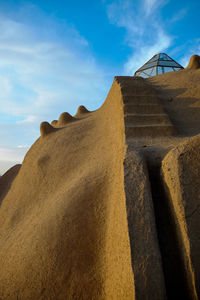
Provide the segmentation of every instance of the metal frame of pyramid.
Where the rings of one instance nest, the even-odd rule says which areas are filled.
[[[174,71],[178,71],[179,70],[184,69],[182,66],[166,54],[164,53],[160,53],[155,55],[147,62],[135,72],[134,76],[139,76],[145,78],[146,78]]]

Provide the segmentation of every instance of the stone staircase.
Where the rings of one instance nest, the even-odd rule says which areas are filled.
[[[126,137],[143,136],[148,136],[152,137],[157,136],[170,136],[175,134],[175,129],[170,120],[169,116],[164,110],[161,100],[156,89],[145,80],[143,78],[135,77],[116,77],[121,86],[122,94],[124,105],[124,111],[125,125]]]

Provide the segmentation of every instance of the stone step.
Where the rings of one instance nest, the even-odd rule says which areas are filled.
[[[149,96],[147,95],[157,96],[158,94],[156,90],[149,86],[143,85],[139,86],[130,85],[126,86],[122,86],[121,91],[122,91],[122,95],[145,95]]]
[[[136,85],[147,85],[147,83],[144,78],[140,77],[126,76],[115,76],[115,78],[122,86],[133,85],[131,86]]]
[[[125,128],[125,132],[127,137],[144,136],[152,136],[150,137],[159,136],[171,136],[175,134],[175,130],[173,126],[174,125],[165,125],[155,124],[153,125],[127,125]]]
[[[152,104],[160,104],[160,100],[157,96],[153,95],[124,95],[123,98],[123,102],[126,104],[147,104],[145,105]]]
[[[171,125],[171,122],[167,114],[132,114],[129,114],[125,115],[125,124],[130,124],[143,125],[160,124],[160,125],[165,124]]]
[[[155,114],[164,113],[164,111],[161,105],[155,104],[147,104],[149,105],[141,104],[125,104],[124,106],[124,110],[125,114],[127,113],[131,113],[148,114]]]

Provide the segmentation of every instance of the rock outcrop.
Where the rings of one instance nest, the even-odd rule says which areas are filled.
[[[123,161],[125,152],[124,133],[123,105],[119,86],[115,80],[103,106],[97,111],[86,115],[85,110],[81,108],[78,120],[60,128],[55,128],[47,122],[41,124],[41,136],[29,150],[24,160],[21,168],[8,194],[4,197],[0,211],[0,263],[1,267],[0,278],[0,299],[9,299],[96,299],[134,299],[134,276],[132,271],[124,189]]]
[[[191,69],[193,70],[200,69],[200,56],[198,55],[193,55],[190,59],[190,61],[187,67],[187,69]]]
[[[19,171],[21,167],[21,164],[17,164],[11,168],[2,176],[0,176],[0,204],[5,197],[8,192],[11,188],[13,182]]]
[[[162,261],[159,246],[155,221],[154,207],[152,197],[147,165],[144,158],[139,153],[132,151],[128,147],[124,163],[125,189],[127,209],[127,214],[130,240],[130,244],[132,256],[132,265],[135,281],[136,299],[153,299],[162,300],[166,298],[165,283],[162,265]]]
[[[200,167],[200,135],[198,135],[177,146],[177,147],[170,151],[163,161],[162,168],[163,178],[170,206],[171,216],[174,220],[175,227],[174,229],[176,233],[180,254],[188,288],[192,299],[197,299],[200,294],[200,255],[199,257],[200,249],[200,187],[199,183]]]
[[[191,299],[196,300],[200,297],[200,215],[199,181],[200,169],[200,135],[193,136],[200,132],[200,89],[199,56],[193,56],[186,70],[161,75],[147,80],[127,76],[115,78],[105,102],[97,111],[91,112],[81,105],[74,117],[64,111],[58,119],[51,122],[42,122],[40,127],[41,135],[27,153],[22,164],[12,168],[0,178],[0,245],[0,299],[6,300],[15,299],[25,300],[46,299],[53,299],[138,300]]]

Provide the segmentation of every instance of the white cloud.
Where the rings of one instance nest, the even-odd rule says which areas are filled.
[[[20,162],[9,161],[5,161],[0,159],[0,176],[1,176],[12,167]]]
[[[17,148],[24,148],[28,149],[30,147],[27,145],[18,145]]]
[[[96,107],[101,103],[102,99],[98,99],[100,94],[102,94],[105,87],[105,81],[104,74],[100,67],[96,64],[94,59],[90,53],[86,43],[74,29],[68,29],[69,37],[65,36],[64,40],[55,41],[48,37],[43,40],[39,37],[43,35],[41,28],[40,31],[27,25],[10,20],[4,17],[0,22],[0,32],[4,32],[0,38],[0,76],[4,77],[5,82],[0,97],[1,104],[0,112],[21,115],[26,117],[31,113],[45,115],[48,111],[50,116],[57,106],[57,112],[64,108],[63,98],[65,98],[65,109],[70,108],[71,102],[77,105],[82,102],[95,107],[93,99],[97,98]],[[89,97],[83,97],[84,90],[89,91]],[[95,80],[95,84],[91,83]]]
[[[160,31],[156,34],[158,34],[158,40],[152,45],[141,46],[138,50],[136,49],[128,60],[125,65],[125,72],[128,74],[132,74],[133,76],[133,71],[138,69],[140,67],[146,62],[154,55],[163,51],[169,47],[171,43],[171,38],[163,32],[161,31]]]
[[[181,58],[180,63],[184,68],[187,67],[188,63],[189,64],[190,59],[192,55],[196,54],[200,56],[200,47],[195,48],[190,49],[189,53],[188,51],[188,54]]]
[[[23,149],[25,148],[13,147],[0,147],[0,160],[8,161],[13,162],[21,162],[23,158],[25,150]]]
[[[37,117],[33,115],[29,115],[29,116],[22,120],[15,122],[18,124],[22,124],[33,123],[39,120],[38,119]]]
[[[95,60],[92,54],[88,43],[73,26],[69,25],[62,20],[53,20],[43,14],[42,17],[36,7],[31,7],[27,13],[27,8],[24,7],[20,17],[13,13],[8,16],[1,14],[0,21],[0,115],[7,116],[6,121],[0,120],[0,146],[5,147],[12,145],[16,147],[19,144],[32,144],[39,134],[39,123],[44,120],[49,121],[58,118],[59,114],[64,111],[68,111],[73,114],[79,105],[83,104],[91,110],[99,107],[103,102],[112,79],[109,74],[109,81],[102,68]],[[9,160],[16,155],[11,151],[10,158],[3,155],[4,159]],[[23,19],[27,14],[31,18]]]
[[[164,0],[160,1],[156,0],[143,0],[141,6],[141,2],[135,2],[128,0],[124,1],[120,0],[116,0],[107,6],[107,12],[109,20],[118,27],[122,27],[126,29],[126,33],[125,42],[132,50],[132,54],[128,57],[127,61],[124,66],[124,75],[133,75],[136,70],[149,59],[155,54],[165,50],[171,46],[173,38],[165,31],[161,21],[158,8],[163,6],[168,2]]]
[[[152,16],[155,12],[157,10],[167,4],[169,0],[143,0],[143,8],[146,15],[146,16],[150,16],[150,15]]]
[[[184,7],[186,8],[182,8],[181,10],[177,11],[175,15],[174,14],[170,20],[170,23],[175,23],[184,18],[186,15],[188,11],[188,8]]]
[[[25,155],[28,150],[29,146],[27,145],[20,145],[16,147],[0,147],[0,175],[4,174],[8,169],[17,164],[22,163],[23,159]]]
[[[156,0],[144,0],[144,7],[147,15],[151,14],[153,10],[154,10],[156,5],[158,1]]]

